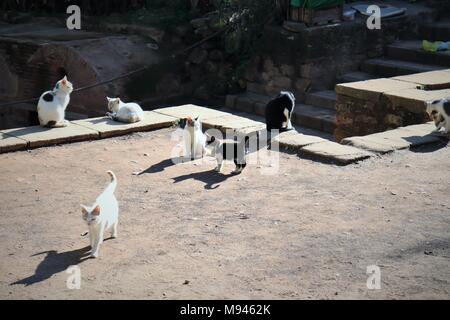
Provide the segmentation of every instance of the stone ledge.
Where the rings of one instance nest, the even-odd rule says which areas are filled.
[[[160,108],[152,111],[157,113],[181,119],[182,118],[191,117],[195,118],[200,117],[201,122],[205,123],[204,122],[210,119],[224,116],[229,115],[229,113],[195,105],[189,104],[184,105],[172,107]]]
[[[400,106],[414,113],[425,112],[426,107],[424,102],[450,97],[450,89],[428,91],[414,88],[412,89],[407,89],[396,91],[392,91],[384,93],[384,95],[391,103],[394,108]]]
[[[394,77],[391,79],[407,82],[416,84],[420,85],[423,89],[428,90],[437,90],[450,88],[450,69],[444,70],[433,71],[421,73],[402,76]]]
[[[26,149],[27,145],[27,141],[16,137],[11,136],[2,132],[0,132],[0,153],[10,152],[15,151]]]
[[[151,111],[146,111],[144,114],[144,119],[138,122],[129,124],[111,120],[110,118],[104,117],[95,118],[73,121],[72,123],[97,131],[102,139],[114,136],[123,135],[139,131],[146,131],[158,129],[171,126],[176,122],[176,118],[174,117]]]
[[[341,144],[330,141],[323,141],[325,142],[314,143],[306,146],[300,149],[300,153],[319,158],[327,161],[334,162],[339,164],[344,165],[367,159],[373,156],[373,153],[350,146],[341,145]]]
[[[336,85],[336,93],[342,95],[351,97],[363,100],[367,100],[375,102],[379,100],[383,93],[393,91],[399,91],[407,89],[413,89],[417,87],[417,84],[403,81],[395,80],[387,78],[379,78],[381,79],[376,79],[358,82],[340,84]]]
[[[278,142],[280,147],[292,149],[297,151],[306,146],[311,144],[323,142],[328,141],[324,139],[316,136],[305,135],[298,132],[294,130],[291,131],[283,132],[272,139],[277,142]]]
[[[29,148],[34,148],[54,145],[62,143],[77,142],[87,140],[97,139],[99,136],[98,132],[72,123],[70,123],[67,127],[51,129],[37,126],[10,129],[0,131],[3,133],[26,141]]]
[[[344,139],[341,143],[377,153],[386,153],[407,148],[416,147],[426,144],[440,142],[441,140],[439,136],[432,133],[435,128],[433,121],[425,124],[407,126],[379,133],[358,137],[352,137]]]

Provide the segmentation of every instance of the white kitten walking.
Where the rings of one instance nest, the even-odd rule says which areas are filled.
[[[37,105],[37,109],[40,125],[53,128],[60,127],[64,127],[68,125],[68,123],[65,119],[65,111],[70,101],[70,94],[73,90],[73,86],[71,82],[68,81],[66,76],[55,84],[55,88],[51,91],[44,92],[41,96]]]
[[[89,207],[81,205],[82,208],[83,218],[89,226],[89,231],[91,250],[91,257],[97,258],[99,254],[99,246],[103,243],[104,233],[106,230],[111,228],[113,238],[117,237],[118,216],[119,210],[118,203],[114,193],[117,183],[117,179],[112,171],[107,172],[111,177],[111,183],[96,200],[92,207]]]
[[[142,109],[138,104],[134,103],[125,103],[120,100],[120,98],[111,98],[107,97],[108,105],[108,110],[111,111],[106,114],[113,120],[128,123],[134,123],[143,120],[144,116],[144,113]]]

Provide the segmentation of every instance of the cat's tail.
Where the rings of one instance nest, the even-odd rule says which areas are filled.
[[[108,187],[113,194],[115,190],[117,185],[117,179],[115,175],[112,171],[108,171],[106,172],[110,175],[111,179],[111,182],[109,186]]]

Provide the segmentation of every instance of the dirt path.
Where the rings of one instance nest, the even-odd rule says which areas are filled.
[[[211,171],[216,166],[212,159],[173,165],[168,159],[174,142],[170,140],[170,129],[124,137],[0,155],[0,298],[76,298],[210,299],[245,298],[255,299],[344,298],[450,298],[450,147],[428,152],[403,152],[345,167],[338,167],[301,159],[285,153],[280,153],[280,171],[276,176],[260,174],[263,166],[250,165],[240,176],[221,176]],[[119,179],[117,194],[121,209],[118,239],[105,241],[98,259],[83,259],[89,239],[79,235],[87,229],[81,218],[80,203],[90,205],[108,183],[106,171],[112,169]],[[66,289],[67,267],[76,264],[81,268],[81,290]],[[377,264],[381,270],[381,290],[368,290],[366,268]],[[232,170],[233,164],[225,166],[226,175]],[[138,177],[131,172],[147,170]]]

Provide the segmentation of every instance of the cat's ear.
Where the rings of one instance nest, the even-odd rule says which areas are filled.
[[[81,205],[81,209],[83,216],[87,215],[89,212],[87,208],[83,205]]]
[[[64,77],[61,81],[63,85],[66,85],[67,83],[67,76],[64,76]]]
[[[93,215],[98,216],[100,213],[100,206],[98,205],[93,209],[92,213]]]
[[[120,98],[118,98],[120,97],[116,98],[116,102],[119,103],[120,103]]]
[[[110,102],[115,99],[108,97],[106,97],[108,102]]]

